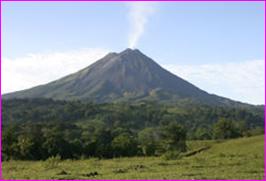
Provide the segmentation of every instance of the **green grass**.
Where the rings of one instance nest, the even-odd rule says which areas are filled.
[[[159,157],[144,157],[122,158],[100,160],[94,158],[83,160],[68,160],[56,162],[51,164],[44,161],[10,161],[2,163],[3,173],[4,179],[85,179],[89,180],[94,179],[177,179],[249,179],[262,180],[264,176],[264,136],[255,136],[255,137],[235,139],[222,142],[206,141],[194,141],[188,142],[189,152],[205,147],[211,147],[208,149],[200,152],[192,156],[186,157],[185,156],[178,160],[164,160]]]

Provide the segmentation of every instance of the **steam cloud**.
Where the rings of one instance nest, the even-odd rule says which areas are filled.
[[[128,42],[129,44],[129,48],[135,48],[140,38],[144,32],[145,28],[145,26],[147,23],[148,19],[155,11],[155,4],[150,2],[136,2],[132,3],[129,3],[129,8],[130,8],[129,12],[130,28],[129,38]]]

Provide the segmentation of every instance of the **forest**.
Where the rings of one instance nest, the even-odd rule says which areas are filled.
[[[187,150],[187,140],[219,140],[257,135],[264,133],[264,110],[263,106],[232,107],[212,106],[197,104],[185,101],[167,105],[153,102],[141,102],[132,104],[126,103],[109,103],[99,104],[77,101],[58,101],[50,99],[14,99],[12,100],[3,100],[2,105],[2,160],[45,160],[51,157],[57,156],[63,159],[75,159],[95,157],[102,158],[110,158],[126,156],[159,156],[164,155],[174,157],[178,156]]]

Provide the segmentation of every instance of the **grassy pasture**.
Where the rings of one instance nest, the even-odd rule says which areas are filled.
[[[264,176],[264,135],[245,138],[234,139],[222,142],[208,141],[189,141],[188,144],[189,151],[181,158],[176,160],[165,160],[160,157],[138,157],[126,158],[104,159],[98,159],[94,158],[81,160],[66,160],[62,161],[54,159],[47,161],[10,161],[2,163],[3,175],[3,179],[84,179],[88,180],[95,179],[154,179],[239,179],[249,179],[262,180]]]

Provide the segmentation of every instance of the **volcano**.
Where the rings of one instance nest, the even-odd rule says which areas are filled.
[[[142,101],[146,101],[173,102],[183,100],[188,100],[196,102],[219,105],[238,103],[235,101],[205,92],[187,81],[175,75],[161,67],[160,65],[137,49],[127,49],[119,53],[110,53],[89,66],[75,73],[54,81],[47,84],[16,92],[3,95],[3,99],[24,98],[51,98],[57,100],[78,100],[91,101],[99,103],[108,102],[133,101],[131,102]]]

